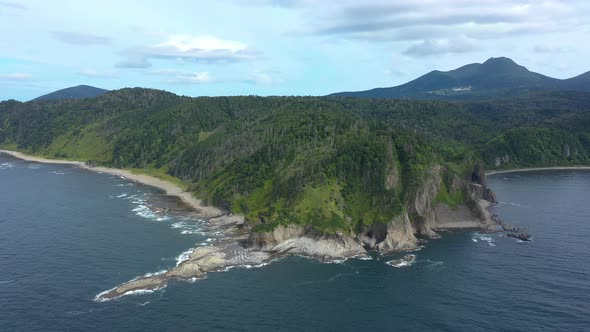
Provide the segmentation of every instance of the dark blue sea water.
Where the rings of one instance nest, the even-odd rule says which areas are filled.
[[[185,330],[319,330],[342,331],[365,330],[532,331],[590,331],[590,172],[574,171],[502,174],[491,177],[490,182],[502,203],[495,210],[506,222],[527,228],[534,238],[532,243],[521,243],[500,234],[483,235],[472,232],[446,233],[441,240],[430,241],[417,255],[417,262],[411,267],[397,268],[386,265],[385,261],[402,256],[397,254],[368,261],[350,260],[340,264],[326,264],[295,257],[287,258],[258,269],[239,269],[209,274],[208,278],[194,283],[173,282],[163,290],[102,303],[93,301],[96,294],[135,277],[174,266],[180,253],[196,245],[207,245],[216,236],[203,230],[202,223],[174,200],[161,195],[155,190],[120,178],[65,166],[28,163],[0,155],[0,331],[101,330],[112,331]],[[168,208],[160,213],[152,213],[146,206]]]

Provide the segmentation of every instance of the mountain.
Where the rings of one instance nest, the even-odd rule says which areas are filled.
[[[75,99],[90,98],[97,97],[110,91],[107,90],[86,85],[79,85],[77,86],[63,89],[32,99],[36,101],[45,100],[68,99]]]
[[[482,64],[477,63],[467,65],[451,71],[433,71],[414,80],[399,86],[386,88],[378,88],[364,91],[335,93],[330,96],[343,96],[369,98],[399,98],[422,99],[463,100],[481,100],[517,96],[532,92],[564,90],[585,91],[590,91],[590,72],[570,79],[560,80],[532,72],[508,58],[502,57],[498,58],[491,58]]]

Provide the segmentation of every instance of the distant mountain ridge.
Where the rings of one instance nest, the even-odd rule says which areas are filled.
[[[395,87],[377,88],[363,91],[334,93],[329,96],[345,96],[367,98],[397,98],[420,99],[469,100],[480,99],[492,99],[500,97],[508,97],[522,95],[529,92],[567,90],[580,91],[590,91],[590,72],[568,79],[563,80],[550,77],[530,71],[526,68],[505,57],[491,58],[482,64],[476,63],[466,65],[454,70],[444,72],[436,70],[407,83]]]
[[[107,90],[86,85],[79,85],[77,86],[63,89],[47,94],[41,96],[34,99],[35,101],[44,100],[71,99],[75,99],[90,98],[97,97],[110,91]]]

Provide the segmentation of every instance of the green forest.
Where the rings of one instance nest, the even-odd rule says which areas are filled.
[[[183,182],[196,197],[232,212],[244,214],[257,231],[269,230],[279,224],[296,223],[308,224],[323,232],[349,231],[376,222],[386,222],[401,212],[431,166],[437,164],[466,179],[475,165],[489,170],[536,166],[590,165],[590,93],[574,92],[558,92],[531,94],[517,98],[480,102],[453,103],[449,102],[379,99],[359,99],[347,97],[264,97],[250,96],[189,98],[158,90],[134,88],[117,90],[90,99],[34,101],[23,103],[13,100],[0,102],[0,147],[48,157],[88,161],[94,165],[139,169],[152,174],[173,177]],[[443,193],[440,200],[455,206],[463,197]]]

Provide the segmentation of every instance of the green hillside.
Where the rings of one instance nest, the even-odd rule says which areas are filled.
[[[182,97],[163,91],[144,89],[121,89],[92,99],[21,102],[7,101],[0,103],[0,146],[51,157],[75,159],[121,168],[141,168],[162,174],[166,173],[183,181],[196,196],[235,213],[243,213],[256,230],[272,229],[277,224],[306,223],[323,232],[350,231],[377,222],[386,222],[404,210],[430,167],[437,164],[468,180],[477,164],[486,168],[510,168],[526,166],[590,165],[590,94],[566,92],[533,95],[484,103],[457,104],[435,101],[382,100],[310,97]],[[464,198],[460,193],[443,192],[439,200],[455,207]]]

